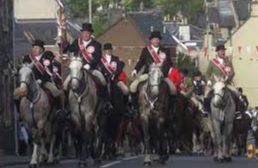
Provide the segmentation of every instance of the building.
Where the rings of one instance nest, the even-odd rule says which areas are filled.
[[[13,62],[13,1],[11,0],[5,1],[7,0],[0,0],[0,38],[1,36],[0,45],[0,89],[1,87],[0,96],[0,130],[1,134],[0,139],[0,154],[13,153],[15,152],[14,144],[14,124],[13,120],[14,116],[13,102],[13,98],[12,96],[14,83],[13,82],[13,77],[11,74],[11,65]]]
[[[234,32],[233,32],[231,37],[226,41],[226,45],[229,51],[232,56],[233,66],[234,64],[236,74],[234,80],[235,84],[242,87],[250,102],[250,105],[253,107],[258,105],[258,78],[255,76],[258,71],[258,38],[256,38],[258,26],[258,0],[252,0],[250,17]]]
[[[152,31],[157,30],[161,32],[162,37],[162,43],[165,47],[169,48],[171,56],[175,56],[175,51],[176,43],[170,35],[166,28],[163,24],[161,15],[159,13],[151,11],[145,12],[136,12],[127,14],[115,23],[108,28],[101,34],[96,39],[103,44],[107,42],[111,42],[114,47],[114,54],[119,56],[126,64],[125,71],[129,74],[134,67],[136,62],[140,55],[141,49],[146,46],[146,45],[149,40],[149,36]]]
[[[32,42],[36,39],[40,39],[44,41],[46,45],[45,47],[47,50],[51,50],[58,53],[58,47],[56,43],[56,39],[58,35],[58,23],[57,25],[59,7],[57,1],[53,0],[15,0],[15,9],[14,14],[15,22],[14,27],[15,35],[14,40],[15,51],[14,49],[16,63],[19,63],[23,56],[30,52]],[[80,27],[72,22],[71,19],[67,19],[66,23],[68,35],[68,39],[72,39],[76,37],[80,34]],[[65,6],[65,11],[69,10]]]

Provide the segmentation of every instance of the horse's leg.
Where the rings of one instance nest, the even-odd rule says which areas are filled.
[[[223,139],[223,156],[226,162],[227,161],[231,161],[231,151],[230,153],[231,147],[232,133],[233,127],[233,123],[229,123],[231,122],[225,124]]]
[[[46,162],[50,163],[53,163],[54,161],[54,147],[56,140],[56,136],[53,134],[51,138],[49,150],[48,161]]]
[[[221,127],[220,122],[215,119],[213,119],[213,127],[215,138],[215,148],[214,159],[220,161],[223,159],[222,152],[222,142]]]
[[[30,167],[33,168],[38,166],[38,143],[37,145],[34,141],[33,145],[33,149],[32,158],[30,162]]]
[[[167,152],[168,143],[166,134],[167,130],[165,126],[165,120],[166,119],[163,118],[159,119],[158,123],[159,123],[158,129],[157,129],[159,136],[157,141],[159,144],[159,159],[161,164],[165,164],[165,163],[169,158],[169,156]]]
[[[193,136],[192,141],[193,145],[192,152],[193,154],[197,154],[198,153],[198,149],[196,148],[198,148],[197,144],[198,144],[197,140],[197,136],[195,132],[193,132]]]
[[[145,154],[144,160],[144,164],[147,165],[151,165],[151,157],[150,153],[151,155],[150,142],[149,126],[149,120],[148,116],[144,115],[141,116],[142,120],[142,124],[144,143],[144,156]]]

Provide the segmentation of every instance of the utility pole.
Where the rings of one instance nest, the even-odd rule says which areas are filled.
[[[89,23],[92,23],[92,0],[88,0],[89,12]]]

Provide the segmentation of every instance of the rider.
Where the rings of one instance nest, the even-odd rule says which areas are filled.
[[[237,104],[238,104],[238,100],[239,94],[238,90],[232,85],[233,78],[235,74],[234,69],[232,63],[225,55],[225,51],[226,49],[224,45],[221,44],[216,47],[216,51],[217,53],[216,57],[211,60],[210,60],[206,74],[207,83],[208,87],[210,87],[206,96],[205,101],[205,109],[206,111],[210,111],[210,104],[213,93],[211,87],[216,81],[216,77],[224,79],[227,86],[232,92],[234,94],[232,94],[236,103]]]
[[[105,99],[106,101],[110,103],[111,101],[111,93],[108,93],[112,91],[110,85],[116,84],[121,90],[123,94],[128,94],[128,89],[126,85],[120,80],[120,75],[122,72],[123,68],[125,64],[116,56],[113,55],[113,48],[111,43],[107,43],[105,44],[104,45],[104,53],[101,57],[101,60],[98,65],[98,69],[101,71],[104,76],[107,84],[107,86],[102,89],[101,93],[101,97]]]
[[[203,114],[204,114],[208,113],[204,111],[203,103],[204,101],[204,88],[206,84],[204,80],[203,79],[201,72],[198,70],[193,73],[192,83],[192,87],[188,90],[191,90],[192,94],[191,92],[191,100],[198,108]]]
[[[102,55],[101,46],[101,44],[93,38],[92,39],[92,34],[94,31],[92,27],[92,24],[88,23],[83,23],[82,26],[81,33],[80,37],[74,40],[71,45],[67,45],[69,46],[63,50],[65,53],[69,51],[71,53],[75,56],[81,56],[83,60],[83,68],[89,72],[95,77],[94,79],[98,86],[98,95],[101,96],[101,92],[102,88],[106,86],[106,82],[104,77],[102,73],[98,70],[97,71],[97,67],[100,63],[100,60]],[[63,85],[64,85],[64,90],[68,90],[68,85],[70,81],[70,76],[68,76],[65,81]]]
[[[143,48],[139,59],[136,65],[131,74],[132,77],[135,77],[140,70],[144,67],[143,75],[142,75],[134,80],[132,84],[130,86],[130,90],[132,93],[132,103],[136,108],[138,104],[137,97],[137,87],[140,82],[147,80],[147,75],[150,65],[153,64],[161,65],[164,76],[167,77],[168,72],[170,68],[172,65],[171,59],[168,50],[164,48],[160,45],[162,37],[159,31],[153,31],[150,36],[149,39],[149,44],[145,47]]]
[[[116,84],[120,89],[123,93],[123,94],[127,95],[128,93],[128,89],[124,82],[121,81],[120,76],[122,72],[125,65],[125,63],[119,59],[119,57],[113,55],[113,48],[111,43],[107,43],[105,44],[104,45],[104,55],[102,55],[101,60],[98,66],[98,69],[101,71],[105,78],[107,83],[110,82]]]
[[[168,73],[168,76],[171,81],[175,85],[177,93],[185,94],[185,93],[187,89],[185,81],[185,78],[188,74],[188,70],[184,68],[179,69],[175,67],[171,67]]]
[[[42,85],[43,87],[44,88],[50,91],[51,95],[55,98],[55,102],[59,102],[61,93],[61,91],[57,86],[54,80],[55,80],[53,70],[54,54],[50,51],[45,51],[44,44],[43,40],[36,39],[32,45],[32,49],[30,54],[23,57],[23,63],[32,63],[32,61],[34,65],[33,68],[33,72],[38,83]],[[61,109],[60,104],[61,103],[57,103],[58,110],[59,109]]]
[[[241,113],[245,113],[243,112],[247,111],[249,104],[249,102],[246,96],[246,95],[243,94],[243,90],[240,86],[238,89],[238,90],[240,94],[239,99],[239,110]]]

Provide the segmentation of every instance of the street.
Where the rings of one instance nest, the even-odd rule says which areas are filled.
[[[206,167],[213,168],[257,168],[258,164],[254,159],[247,159],[243,157],[234,157],[232,163],[217,163],[213,162],[212,157],[206,157],[184,156],[172,156],[169,160],[166,165],[160,165],[156,163],[153,163],[151,167],[157,167],[168,168],[172,167],[175,168],[208,168]],[[96,167],[103,168],[139,168],[148,167],[143,165],[143,158],[144,157],[141,156],[137,157],[126,157],[118,160],[106,162],[102,164],[98,165],[89,165],[89,167],[98,168]],[[64,160],[66,161],[62,161],[60,164],[54,165],[43,165],[39,167],[43,168],[77,168],[78,166],[76,160]],[[17,165],[13,166],[8,166],[5,168],[26,168],[29,166],[27,165]]]

